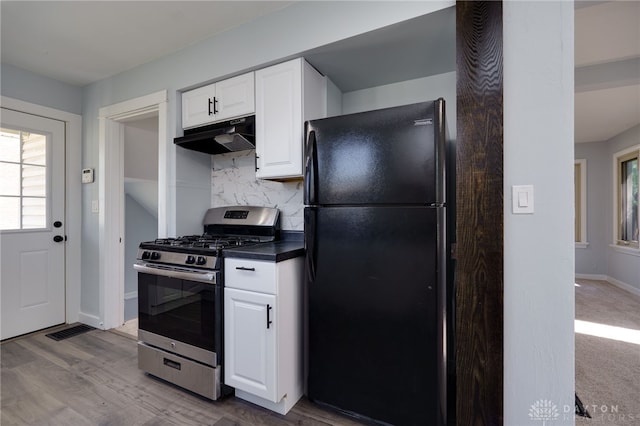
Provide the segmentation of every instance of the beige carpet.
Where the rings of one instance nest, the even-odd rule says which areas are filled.
[[[576,280],[575,295],[576,321],[587,322],[586,332],[597,331],[592,323],[618,327],[622,329],[605,328],[605,337],[599,337],[579,332],[575,333],[575,373],[576,391],[592,418],[590,419],[576,416],[576,425],[636,426],[640,424],[640,342],[635,342],[640,331],[640,297],[602,281]],[[627,336],[618,337],[617,331],[626,332]],[[575,326],[577,330],[586,326],[582,322],[582,327]],[[623,340],[628,340],[631,334],[631,342]]]

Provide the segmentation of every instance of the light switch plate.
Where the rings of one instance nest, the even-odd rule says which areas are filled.
[[[534,214],[534,185],[516,185],[512,187],[512,214]]]

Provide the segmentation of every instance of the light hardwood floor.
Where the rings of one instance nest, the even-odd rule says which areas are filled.
[[[137,368],[137,352],[135,339],[125,333],[95,330],[60,341],[55,341],[44,335],[56,329],[39,332],[4,342],[0,345],[1,367],[1,389],[0,422],[1,426],[18,425],[204,425],[227,426],[272,425],[344,425],[360,425],[349,418],[321,409],[303,398],[285,417],[234,397],[228,397],[220,401],[212,402],[145,374]]]

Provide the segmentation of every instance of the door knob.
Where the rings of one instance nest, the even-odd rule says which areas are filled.
[[[58,243],[64,241],[64,237],[60,236],[61,235],[57,235],[53,237],[53,241]]]

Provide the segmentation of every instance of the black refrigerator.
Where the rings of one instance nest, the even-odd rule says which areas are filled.
[[[446,423],[446,231],[445,168],[446,129],[443,98],[433,101],[309,121],[306,125],[304,210],[306,255],[305,268],[307,300],[307,394],[310,401],[368,422],[399,425],[438,425]]]

